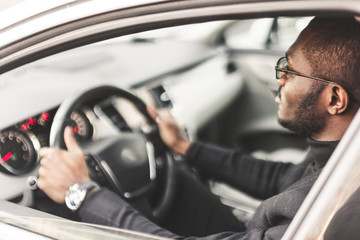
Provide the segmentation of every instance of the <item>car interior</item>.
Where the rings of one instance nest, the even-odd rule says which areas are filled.
[[[298,136],[279,126],[277,122],[277,108],[274,99],[277,87],[274,70],[275,64],[312,17],[276,17],[244,20],[231,20],[194,24],[119,37],[63,52],[28,64],[0,76],[0,102],[7,103],[1,107],[7,118],[0,123],[0,150],[2,161],[0,168],[0,181],[8,187],[0,193],[0,198],[62,217],[77,220],[77,216],[64,206],[53,203],[35,186],[39,160],[38,151],[42,147],[63,145],[63,140],[59,133],[67,126],[71,126],[81,146],[87,150],[94,148],[94,141],[103,147],[87,159],[92,177],[102,184],[121,192],[124,197],[129,199],[146,190],[153,180],[152,171],[159,173],[156,181],[166,182],[167,174],[164,168],[170,169],[166,153],[164,157],[161,143],[157,143],[156,126],[146,113],[144,106],[149,105],[170,112],[190,140],[204,142],[242,151],[270,161],[300,161],[306,153],[307,147],[304,137]],[[263,199],[255,199],[213,179],[200,179],[215,193],[219,195],[224,203],[232,207],[236,216],[247,222]],[[110,171],[94,157],[109,149],[113,157],[119,151],[114,148],[125,145],[141,149],[138,155],[124,154],[122,163],[108,162],[109,167],[123,169],[121,177]],[[165,184],[152,194],[150,202],[167,201],[158,193],[172,187]],[[146,157],[140,153],[144,149],[154,157],[153,162],[155,170],[151,170]],[[183,164],[182,156],[171,156],[176,164]],[[116,138],[116,144],[111,146],[104,139]],[[156,145],[154,151],[147,143],[148,139]],[[143,143],[134,147],[130,144],[139,141]],[[128,185],[118,182],[133,182]],[[134,181],[126,180],[136,177]]]

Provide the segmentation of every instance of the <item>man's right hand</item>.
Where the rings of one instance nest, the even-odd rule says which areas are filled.
[[[79,183],[89,182],[90,178],[83,151],[77,143],[75,139],[71,127],[66,127],[64,134],[64,138],[68,151],[54,148],[42,148],[40,151],[40,156],[42,159],[40,163],[38,186],[45,193],[53,200],[58,203],[64,203],[66,191],[74,184]]]
[[[183,133],[174,119],[171,115],[169,111],[158,111],[148,105],[147,110],[150,116],[157,122],[162,140],[175,154],[185,155],[189,148],[191,144],[189,140],[187,140]]]

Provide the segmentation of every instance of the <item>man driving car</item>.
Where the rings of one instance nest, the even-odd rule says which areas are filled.
[[[50,148],[43,148],[40,153],[42,158],[39,173],[38,187],[57,203],[64,203],[66,193],[70,187],[84,187],[88,192],[78,211],[82,221],[119,227],[172,238],[194,239],[198,236],[207,236],[203,239],[280,239],[289,225],[307,194],[351,122],[359,107],[358,97],[360,93],[360,71],[358,67],[360,60],[360,24],[353,18],[337,18],[315,17],[301,33],[296,41],[288,50],[286,56],[280,59],[275,67],[277,81],[280,87],[275,100],[278,105],[278,118],[281,125],[296,133],[306,136],[311,150],[300,164],[273,162],[257,159],[245,154],[201,143],[191,142],[183,137],[177,125],[166,115],[148,107],[149,114],[157,121],[163,142],[175,153],[183,155],[187,164],[195,168],[201,175],[225,182],[255,197],[266,199],[257,209],[253,217],[246,226],[233,216],[229,208],[222,206],[217,197],[209,197],[209,203],[205,202],[210,193],[198,186],[183,172],[184,183],[179,188],[180,194],[174,205],[172,215],[164,225],[167,229],[158,226],[150,221],[114,193],[91,182],[82,150],[77,144],[69,128],[65,129],[64,137],[68,151]],[[181,227],[202,229],[198,232],[194,231],[177,230],[176,222]]]

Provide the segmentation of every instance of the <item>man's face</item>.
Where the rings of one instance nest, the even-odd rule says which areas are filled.
[[[279,106],[278,113],[278,118],[281,125],[296,133],[310,137],[315,133],[320,132],[324,126],[324,118],[326,113],[320,110],[319,103],[319,99],[323,88],[314,80],[289,74],[285,74],[278,82],[280,85],[279,93],[275,100]],[[288,65],[290,69],[304,74],[311,75],[312,69],[301,50],[301,46],[297,41],[288,51]]]

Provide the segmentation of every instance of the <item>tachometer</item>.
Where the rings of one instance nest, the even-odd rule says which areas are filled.
[[[71,120],[71,124],[70,124],[73,129],[75,136],[78,141],[90,140],[93,134],[93,127],[90,122],[89,120],[83,112],[79,111],[75,111],[71,113],[70,120]]]
[[[0,158],[1,156],[0,164],[5,171],[16,175],[21,175],[27,173],[31,171],[35,165],[38,159],[38,151],[40,147],[39,143],[34,136],[29,133],[16,129],[3,130],[5,131],[0,132]]]

